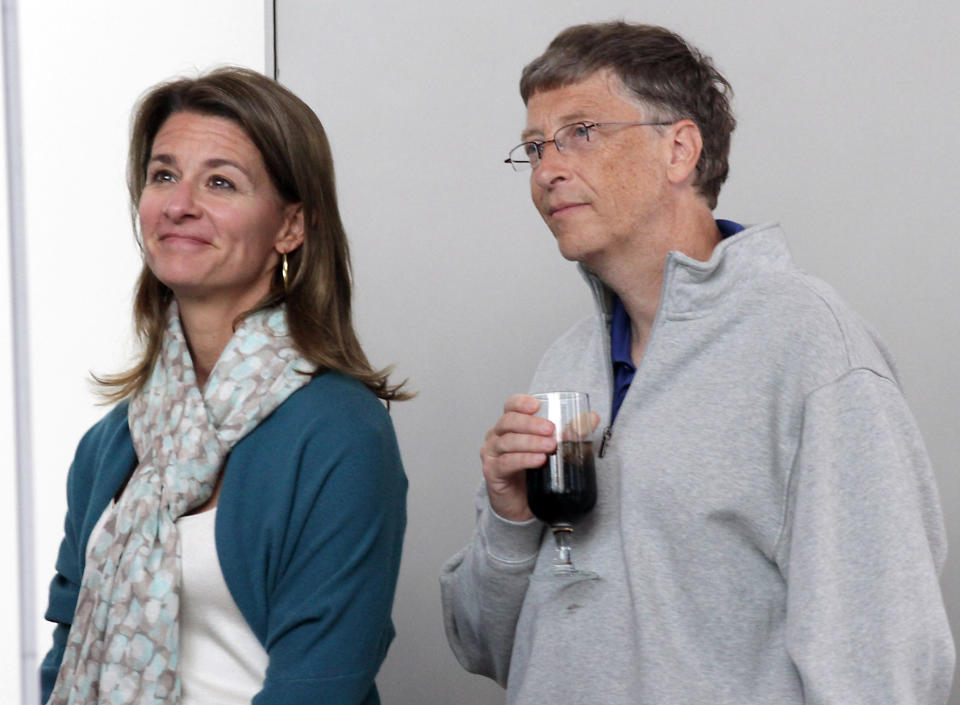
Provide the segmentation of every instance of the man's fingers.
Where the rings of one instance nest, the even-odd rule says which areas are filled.
[[[592,411],[588,413],[589,432],[591,433],[596,430],[600,423],[600,416],[596,411]]]
[[[543,465],[547,459],[547,454],[555,451],[554,426],[550,421],[534,416],[540,405],[539,401],[530,395],[518,394],[509,398],[504,405],[504,412],[494,427],[488,431],[481,452],[483,474],[487,484],[487,492],[491,506],[496,514],[510,520],[521,521],[533,518],[527,503],[523,471]]]
[[[543,453],[511,453],[500,456],[497,460],[497,468],[501,476],[520,472],[525,470],[539,467],[547,461],[547,454]]]
[[[526,434],[544,436],[551,436],[554,431],[554,426],[549,420],[519,412],[506,412],[498,421],[493,430],[496,435],[519,434]]]
[[[504,413],[516,411],[525,414],[534,414],[540,408],[540,402],[533,396],[526,394],[515,394],[508,399],[504,405]]]
[[[498,456],[519,453],[552,453],[556,447],[556,442],[552,435],[548,436],[519,433],[509,433],[501,435],[495,435],[487,447],[489,455]]]
[[[571,421],[564,429],[562,433],[563,440],[577,441],[578,440],[586,440],[593,434],[600,422],[599,414],[594,411],[581,413]]]

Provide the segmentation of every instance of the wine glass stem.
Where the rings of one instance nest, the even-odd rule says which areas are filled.
[[[569,537],[572,530],[568,527],[554,528],[554,535],[557,549],[555,567],[560,568],[572,568],[571,549],[569,542]]]

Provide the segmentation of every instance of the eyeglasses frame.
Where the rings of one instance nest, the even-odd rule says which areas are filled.
[[[623,122],[600,122],[580,121],[563,125],[555,131],[552,139],[540,141],[530,140],[519,143],[509,151],[508,156],[503,162],[509,164],[518,172],[516,164],[531,164],[531,170],[538,168],[532,165],[530,160],[512,160],[509,155],[521,147],[528,145],[533,145],[537,152],[538,166],[542,158],[544,146],[550,143],[554,144],[559,152],[563,151],[563,145],[555,139],[557,134],[571,127],[581,126],[588,130],[586,140],[590,142],[589,131],[596,128],[615,126],[627,127],[632,126],[668,126],[674,124],[680,120],[665,121]]]

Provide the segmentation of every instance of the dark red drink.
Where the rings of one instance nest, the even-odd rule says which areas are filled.
[[[535,516],[552,526],[573,524],[592,510],[597,500],[597,488],[592,441],[562,441],[556,454],[550,455],[544,465],[526,471],[526,483],[528,504]]]

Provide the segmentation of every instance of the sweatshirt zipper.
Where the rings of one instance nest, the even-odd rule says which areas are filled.
[[[632,388],[637,379],[645,360],[649,353],[655,332],[658,330],[668,285],[672,272],[671,266],[673,258],[673,251],[667,255],[661,287],[659,304],[656,313],[655,318],[648,336],[643,357],[636,369],[630,386]],[[606,356],[608,364],[611,394],[611,422],[604,430],[598,452],[598,457],[603,458],[613,434],[613,398],[615,394],[613,387],[615,379],[610,361],[611,353],[609,344],[607,344]]]
[[[599,449],[597,454],[599,458],[603,458],[605,454],[607,445],[612,435],[613,417],[613,404],[615,376],[613,373],[611,362],[611,349],[609,329],[605,331],[606,325],[603,313],[602,283],[598,288],[595,284],[595,294],[598,306],[601,312],[601,339],[604,343],[605,367],[608,378],[608,387],[611,391],[611,420],[610,424],[606,426],[603,432]]]
[[[598,454],[598,457],[602,458],[604,457],[607,444],[610,439],[612,435],[612,423],[606,427],[603,433],[601,442]]]

